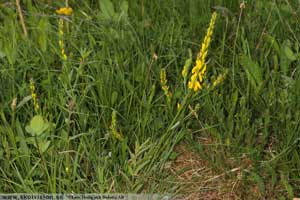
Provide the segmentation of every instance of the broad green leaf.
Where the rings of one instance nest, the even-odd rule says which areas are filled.
[[[43,128],[45,124],[44,125],[44,121],[42,117],[43,116],[37,115],[33,117],[30,123],[30,126],[32,130],[36,133],[40,132]]]
[[[36,142],[35,137],[27,137],[25,138],[26,144],[35,145],[33,146],[37,147],[36,144]]]
[[[104,19],[113,19],[116,14],[115,12],[113,2],[112,4],[111,0],[99,0],[100,7],[101,13]]]
[[[265,37],[266,41],[270,43],[275,51],[276,51],[279,56],[281,54],[280,47],[278,43],[275,38],[270,35],[267,34]]]
[[[48,148],[50,144],[50,141],[48,141],[42,140],[44,141],[39,141],[38,146],[39,144],[40,152],[43,153],[48,149]]]
[[[31,127],[29,126],[31,125],[27,125],[25,128],[26,132],[30,133],[31,135],[35,135],[35,134]]]
[[[285,75],[287,75],[289,71],[291,62],[292,62],[297,59],[296,58],[293,52],[290,47],[291,47],[291,42],[289,40],[285,40],[282,45],[281,47],[281,51],[279,57],[280,55],[280,66],[281,72]]]
[[[291,61],[287,58],[284,53],[281,54],[284,54],[280,58],[280,69],[283,74],[283,75],[287,75],[289,70],[289,68]]]
[[[247,74],[248,79],[252,85],[256,88],[261,84],[262,84],[263,78],[262,69],[258,64],[248,57],[244,55],[240,57],[240,63],[245,70]]]
[[[41,152],[41,153],[45,152],[48,148],[51,142],[52,141],[49,141],[40,137],[27,137],[25,140],[27,144],[33,145],[36,148],[40,147],[39,148],[39,149]]]
[[[284,52],[287,58],[291,61],[295,61],[297,59],[295,55],[289,46],[285,45],[284,48]]]
[[[25,127],[25,130],[33,136],[38,136],[42,134],[46,129],[48,129],[50,124],[41,117],[43,116],[37,115],[35,116],[31,119],[30,124]]]

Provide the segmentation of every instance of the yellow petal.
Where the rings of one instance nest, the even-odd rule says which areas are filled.
[[[63,7],[56,10],[56,12],[57,14],[62,15],[70,16],[72,14],[73,10],[71,7]]]

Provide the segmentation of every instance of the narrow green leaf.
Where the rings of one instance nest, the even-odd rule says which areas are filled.
[[[118,95],[117,91],[113,91],[111,98],[111,104],[114,105],[115,104],[118,97]]]
[[[127,0],[123,0],[120,7],[121,9],[122,14],[125,16],[129,15],[128,14],[128,1]]]
[[[30,150],[27,145],[25,139],[24,141],[25,136],[24,135],[23,130],[20,123],[18,119],[16,121],[16,129],[18,136],[20,139],[20,151],[24,154],[30,155],[28,154],[30,154]]]
[[[140,162],[138,166],[136,166],[136,169],[134,171],[134,175],[138,175],[141,170],[151,161],[149,160],[144,161],[146,162],[141,163]]]
[[[47,35],[49,24],[48,19],[44,18],[40,18],[42,19],[39,21],[38,27],[39,31],[38,38],[38,42],[40,47],[43,52],[46,52],[47,48],[47,39],[48,33]]]
[[[17,108],[18,110],[20,108],[25,104],[32,99],[31,95],[29,95],[25,97],[18,103]]]

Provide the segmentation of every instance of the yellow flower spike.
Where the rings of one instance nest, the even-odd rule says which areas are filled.
[[[57,14],[62,15],[69,16],[73,13],[73,9],[70,7],[63,7],[56,10],[56,12]]]
[[[210,22],[209,29],[208,27],[207,32],[202,44],[201,49],[197,57],[196,64],[192,70],[192,75],[190,80],[188,84],[189,89],[193,90],[196,92],[202,88],[202,84],[206,73],[206,65],[205,60],[208,53],[208,48],[210,44],[217,15],[217,14],[215,11],[212,15]]]
[[[171,102],[172,94],[173,93],[169,92],[169,86],[167,84],[166,71],[165,69],[161,69],[160,72],[160,79],[161,87],[164,92],[164,93],[167,98],[167,100],[170,105]]]
[[[123,135],[122,133],[117,131],[117,112],[114,110],[112,113],[112,117],[111,128],[110,126],[111,130],[112,136],[117,139],[121,141],[124,139]]]
[[[177,110],[181,110],[181,105],[178,101],[177,106]]]
[[[161,85],[166,85],[167,83],[166,74],[166,70],[165,69],[161,69],[160,72],[160,79]]]
[[[64,44],[62,40],[59,40],[59,46],[62,47],[64,46]]]
[[[63,58],[66,62],[67,58],[67,55],[65,54],[63,54]]]
[[[30,80],[30,84],[29,86],[31,91],[31,95],[33,102],[35,111],[38,112],[39,108],[39,106],[38,102],[37,97],[34,80],[31,78]]]
[[[62,59],[65,61],[67,61],[67,57],[68,58],[65,52],[65,47],[63,39],[64,35],[64,31],[63,30],[64,26],[64,22],[63,19],[59,19],[58,29],[59,39],[58,43],[60,48],[61,54]]]

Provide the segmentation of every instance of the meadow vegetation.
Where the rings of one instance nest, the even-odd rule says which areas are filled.
[[[21,2],[22,20],[15,1],[4,1],[0,7],[0,192],[7,193],[22,192],[35,193],[39,192],[54,193],[120,193],[173,193],[184,192],[182,186],[168,170],[168,165],[181,154],[174,149],[182,144],[205,160],[215,173],[226,173],[222,178],[238,182],[239,188],[236,197],[243,199],[261,198],[290,199],[300,194],[300,22],[300,2],[288,0],[244,1],[232,0],[152,0],[112,0],[66,1],[28,0]]]

